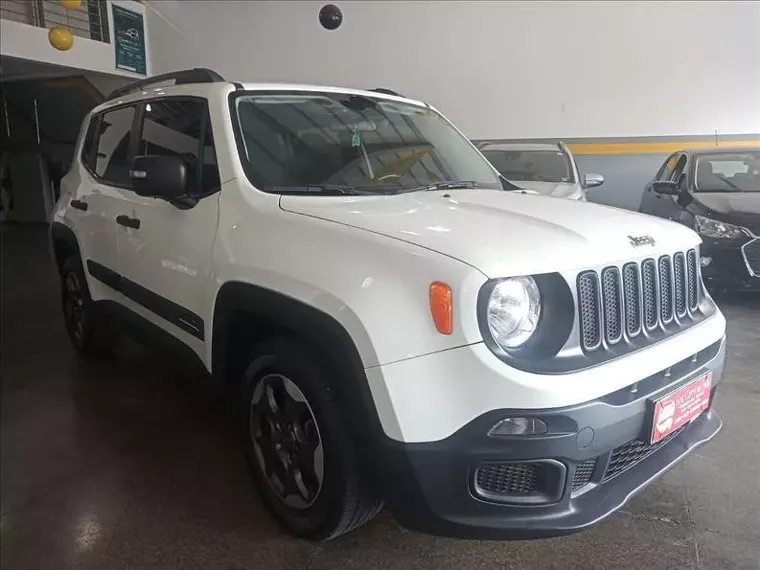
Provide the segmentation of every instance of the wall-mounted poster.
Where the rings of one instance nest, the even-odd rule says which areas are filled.
[[[116,68],[144,75],[147,73],[143,15],[114,4],[112,4],[115,58]]]

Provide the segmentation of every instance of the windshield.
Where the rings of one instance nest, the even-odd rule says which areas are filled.
[[[540,150],[484,149],[483,154],[504,177],[512,181],[533,181],[559,183],[574,183],[574,176],[567,155],[560,150]]]
[[[337,189],[346,187],[379,192],[423,188],[440,182],[465,181],[473,183],[470,187],[504,189],[500,177],[478,151],[438,113],[426,107],[373,97],[334,93],[300,91],[296,92],[251,92],[235,96],[233,104],[241,147],[241,158],[252,183],[264,191],[279,193],[311,187]]]
[[[748,151],[744,152],[699,155],[696,160],[695,191],[700,192],[760,192],[760,151]]]

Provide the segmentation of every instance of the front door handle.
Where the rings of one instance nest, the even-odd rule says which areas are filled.
[[[116,217],[116,222],[120,225],[131,228],[136,229],[140,229],[140,219],[132,218],[126,215],[120,215]]]
[[[86,211],[88,210],[88,205],[86,202],[76,199],[74,199],[70,201],[70,205],[71,207],[79,210]]]

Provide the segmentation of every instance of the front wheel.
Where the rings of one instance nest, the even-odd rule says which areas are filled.
[[[282,339],[264,343],[255,348],[244,376],[241,398],[241,413],[244,445],[255,483],[263,500],[278,522],[291,534],[313,540],[329,540],[365,524],[381,510],[382,504],[362,474],[355,446],[340,417],[323,369],[311,357],[307,349],[293,341]]]

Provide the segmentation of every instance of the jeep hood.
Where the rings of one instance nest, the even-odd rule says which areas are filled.
[[[692,230],[673,222],[605,206],[528,194],[495,190],[465,189],[446,191],[424,191],[399,195],[342,197],[282,196],[280,204],[283,210],[351,226],[414,244],[457,259],[478,269],[489,277],[535,274],[583,268],[685,250],[699,243],[699,238]],[[629,237],[651,236],[656,244],[633,246]]]

